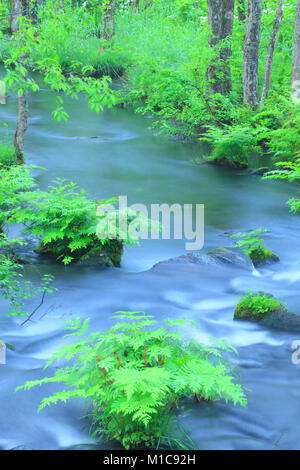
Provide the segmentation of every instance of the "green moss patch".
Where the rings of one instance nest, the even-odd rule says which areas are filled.
[[[254,266],[257,267],[268,262],[278,262],[279,260],[278,256],[274,254],[271,250],[263,249],[264,248],[259,248],[251,251],[250,250],[249,257],[250,257],[252,261]]]
[[[286,309],[281,302],[275,298],[270,294],[260,293],[254,293],[250,291],[240,298],[238,303],[234,312],[234,319],[245,320],[261,320],[272,313],[281,311]]]

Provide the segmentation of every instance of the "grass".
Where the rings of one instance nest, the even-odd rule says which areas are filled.
[[[10,143],[2,142],[0,140],[0,166],[3,166],[8,167],[14,165],[16,162],[16,157],[14,147],[9,144]]]

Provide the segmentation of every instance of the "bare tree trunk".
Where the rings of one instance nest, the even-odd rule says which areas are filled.
[[[15,154],[16,152],[17,162],[22,163],[24,162],[24,154],[23,156],[25,135],[28,127],[28,91],[24,90],[18,101],[18,120],[14,140]],[[19,16],[25,16],[29,17],[30,9],[30,0],[18,0],[19,3],[18,8],[20,8],[19,12]],[[22,55],[20,59],[22,65],[24,66],[24,62],[25,56]],[[17,32],[19,26],[17,21],[17,28],[15,32]],[[27,76],[26,74],[25,80],[27,80]]]
[[[276,15],[270,40],[267,58],[265,72],[263,88],[261,98],[261,105],[267,99],[270,85],[271,76],[273,59],[276,42],[279,29],[283,16],[283,0],[278,0],[278,5]]]
[[[17,19],[18,17],[22,16],[22,12],[21,14],[22,8],[22,1],[20,0],[14,0],[13,2],[11,15],[10,22],[10,29],[11,33],[13,33],[17,32],[19,25]]]
[[[109,0],[104,4],[103,9],[103,34],[102,36],[104,40],[110,41],[112,38],[114,34],[115,30],[115,18],[116,0]]]
[[[135,11],[138,12],[139,6],[139,4],[140,0],[136,0],[134,1],[135,7]]]
[[[14,139],[14,144],[17,160],[20,164],[24,162],[24,144],[25,136],[28,126],[28,92],[29,91],[25,90],[22,95],[19,99],[18,104],[18,119],[17,126]]]
[[[238,0],[238,16],[239,20],[241,23],[245,21],[246,19],[246,13],[245,0]]]
[[[231,54],[231,48],[228,43],[223,45],[221,42],[231,37],[233,28],[234,14],[234,0],[207,0],[208,12],[208,22],[211,29],[211,33],[209,37],[209,46],[213,49],[220,48],[219,51],[209,65],[207,71],[209,84],[209,88],[212,93],[220,93],[224,95],[231,91],[231,77],[229,61]]]
[[[243,86],[244,104],[249,104],[251,107],[256,108],[258,104],[258,57],[260,38],[260,30],[262,10],[262,0],[248,0],[247,20],[245,41],[244,54],[243,77]]]
[[[293,56],[293,60],[292,81],[292,98],[296,100],[300,100],[300,0],[296,0],[296,11],[295,24],[294,33]]]

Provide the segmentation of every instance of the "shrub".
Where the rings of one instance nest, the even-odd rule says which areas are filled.
[[[208,131],[205,136],[200,139],[202,141],[207,141],[213,144],[213,150],[211,154],[207,159],[208,161],[219,162],[231,167],[247,167],[250,155],[255,151],[260,153],[260,149],[256,144],[256,138],[259,131],[255,130],[248,126],[238,125],[227,125],[222,128],[210,126]]]
[[[250,291],[248,291],[244,296],[240,298],[234,313],[234,319],[254,319],[258,320],[262,319],[269,314],[278,311],[286,309],[282,304],[282,303],[269,294],[257,293],[256,294]]]
[[[99,256],[104,262],[114,266],[120,266],[123,244],[120,240],[100,239],[96,235],[97,219],[95,202],[88,198],[86,193],[83,189],[79,190],[74,182],[67,183],[62,180],[57,180],[53,186],[49,186],[49,191],[42,191],[38,190],[21,193],[18,200],[20,205],[11,210],[8,219],[9,223],[21,223],[26,226],[22,232],[38,237],[40,241],[37,249],[38,253],[50,255],[68,265],[73,260],[83,260],[95,255]],[[108,203],[113,201],[105,201]]]
[[[125,448],[153,447],[168,441],[167,437],[172,411],[181,398],[196,396],[198,400],[203,399],[215,401],[221,399],[245,406],[247,402],[242,386],[235,382],[230,365],[217,348],[209,347],[197,342],[185,342],[178,332],[163,328],[155,329],[147,329],[157,322],[143,312],[120,312],[116,317],[119,321],[105,333],[99,332],[92,334],[87,338],[83,337],[88,327],[88,319],[82,323],[79,318],[69,324],[72,334],[80,337],[75,344],[62,347],[45,366],[49,367],[56,360],[64,358],[68,361],[72,360],[72,364],[56,370],[54,376],[26,383],[17,389],[30,389],[37,385],[55,382],[66,384],[68,388],[42,400],[39,410],[49,405],[75,397],[87,398],[92,404],[91,416],[94,427],[94,435],[120,441]],[[231,352],[236,350],[222,341],[219,346],[226,351]],[[185,321],[166,320],[169,326],[183,325]]]

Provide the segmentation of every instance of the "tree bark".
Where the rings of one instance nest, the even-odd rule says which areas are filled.
[[[10,30],[12,34],[18,31],[19,24],[17,20],[18,17],[22,16],[22,12],[21,14],[22,8],[22,1],[20,0],[14,0],[13,2],[11,15],[10,22]]]
[[[296,12],[294,32],[293,55],[292,83],[292,95],[293,99],[298,100],[300,99],[300,0],[296,0]]]
[[[248,0],[247,20],[244,53],[243,76],[243,92],[244,104],[248,104],[255,109],[258,105],[258,57],[260,38],[260,30],[262,10],[262,0]]]
[[[115,16],[116,0],[107,0],[103,7],[103,31],[102,36],[104,40],[110,41],[112,38],[114,34],[115,30]]]
[[[231,91],[231,76],[229,60],[231,55],[231,48],[228,43],[222,44],[225,40],[228,40],[232,35],[234,16],[234,0],[207,0],[208,12],[208,23],[211,29],[211,33],[209,37],[209,45],[211,49],[215,49],[219,48],[219,51],[209,64],[207,72],[210,92],[215,93],[220,93],[224,95]]]
[[[274,52],[278,34],[279,29],[283,16],[283,0],[278,0],[278,4],[277,8],[276,15],[270,40],[267,58],[265,72],[263,88],[261,98],[261,105],[267,99],[270,85],[271,76],[273,60]]]
[[[28,90],[24,90],[18,101],[18,120],[15,134],[14,139],[14,144],[17,161],[19,163],[24,163],[24,153],[23,155],[24,147],[25,136],[28,126]],[[30,11],[30,0],[15,0],[14,5],[18,11],[18,16],[24,16],[29,17]],[[15,20],[14,27],[16,28],[14,32],[18,32],[19,23]],[[23,54],[20,59],[21,64],[24,66],[24,61],[25,57]],[[26,74],[25,80],[27,80],[27,76]],[[17,16],[14,17],[17,18]]]
[[[28,126],[28,91],[25,89],[21,97],[19,97],[18,106],[18,119],[17,126],[14,139],[14,144],[17,160],[20,164],[24,162],[24,146],[25,136]]]

